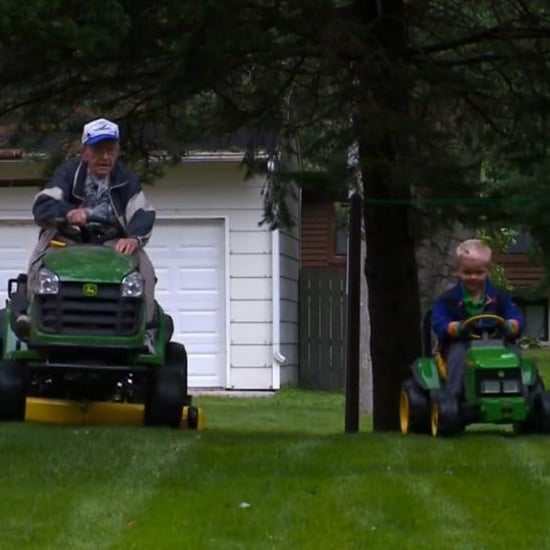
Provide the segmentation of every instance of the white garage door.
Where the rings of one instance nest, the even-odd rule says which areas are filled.
[[[156,297],[160,304],[174,319],[174,340],[185,344],[189,355],[189,385],[193,387],[221,387],[225,385],[225,284],[224,265],[225,261],[223,220],[160,220],[156,223],[152,238],[146,248],[154,264],[157,276]]]
[[[185,344],[189,355],[189,386],[194,387],[221,387],[225,385],[225,319],[224,228],[222,220],[160,220],[156,223],[152,238],[146,249],[155,266],[157,277],[156,297],[162,306],[174,319],[174,340]],[[38,236],[38,228],[31,222],[0,222],[0,299],[3,308],[7,294],[7,280],[26,270],[29,258]]]
[[[29,221],[8,222],[2,221],[0,224],[0,299],[3,308],[7,297],[7,290],[8,280],[27,270],[28,262],[38,238],[39,229],[35,224]]]

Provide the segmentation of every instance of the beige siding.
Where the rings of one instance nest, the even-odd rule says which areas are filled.
[[[281,385],[290,384],[296,384],[298,380],[299,359],[298,344],[299,327],[298,322],[298,286],[300,263],[299,223],[293,229],[280,231],[280,321],[280,350],[285,359],[281,366]]]

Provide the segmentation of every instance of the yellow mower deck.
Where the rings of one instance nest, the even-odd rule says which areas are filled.
[[[142,404],[90,401],[86,402],[54,399],[32,398],[28,397],[26,401],[26,408],[25,421],[43,423],[67,425],[143,425],[144,408]],[[188,428],[188,411],[189,407],[183,406],[181,427]],[[202,430],[205,426],[205,420],[203,410],[198,408],[198,429]]]

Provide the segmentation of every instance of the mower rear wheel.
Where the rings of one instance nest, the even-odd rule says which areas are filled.
[[[431,433],[433,437],[457,434],[463,430],[463,425],[460,410],[460,406],[457,398],[448,392],[439,390],[440,391],[433,391],[431,395],[430,420]]]
[[[194,406],[189,406],[187,412],[187,428],[196,430],[199,429],[200,421],[200,412],[198,408]]]
[[[400,429],[403,434],[414,433],[429,433],[429,408],[428,399],[426,394],[414,379],[408,379],[403,382],[400,395],[400,404],[399,408],[400,418]]]
[[[22,363],[10,360],[0,360],[0,421],[23,421],[25,417],[26,402],[25,375],[24,366]]]
[[[149,426],[158,426],[163,425],[176,428],[181,425],[183,410],[187,397],[187,353],[185,347],[181,344],[169,341],[166,345],[165,364],[153,370],[151,385],[145,404],[144,423]]]

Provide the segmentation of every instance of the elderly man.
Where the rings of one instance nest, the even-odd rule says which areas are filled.
[[[147,311],[147,321],[150,326],[155,314],[154,298],[155,273],[152,265],[143,248],[150,238],[155,219],[155,211],[148,203],[141,187],[138,177],[118,160],[120,150],[118,125],[102,117],[85,124],[81,140],[83,148],[81,158],[70,159],[57,170],[45,188],[36,195],[32,206],[35,222],[42,227],[38,243],[32,255],[29,266],[29,289],[31,289],[49,242],[57,231],[47,227],[48,220],[64,218],[72,225],[85,226],[90,219],[98,219],[116,229],[116,238],[106,243],[122,254],[135,256],[143,279]],[[25,313],[16,319],[16,324],[22,331],[29,321]]]

